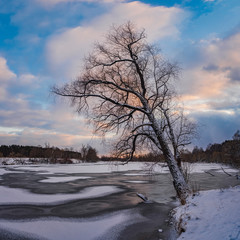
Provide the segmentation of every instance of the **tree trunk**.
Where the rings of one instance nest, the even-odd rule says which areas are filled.
[[[178,165],[173,155],[169,150],[162,151],[170,171],[173,178],[173,184],[178,196],[180,200],[183,205],[186,203],[186,199],[189,195],[191,191],[185,179],[183,174]]]
[[[158,126],[157,122],[155,118],[151,113],[148,117],[150,121],[152,124],[153,129],[157,137],[159,144],[161,148],[166,161],[171,174],[173,178],[173,184],[177,194],[180,200],[183,205],[186,203],[186,199],[189,195],[191,191],[184,177],[183,173],[178,165],[178,163],[171,151],[161,131]]]

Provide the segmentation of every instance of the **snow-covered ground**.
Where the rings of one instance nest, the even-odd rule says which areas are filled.
[[[221,190],[217,190],[203,191],[198,194],[194,197],[188,199],[188,203],[175,209],[175,217],[177,221],[180,225],[178,227],[186,230],[179,236],[178,240],[220,240],[240,240],[240,186],[236,186],[236,187],[228,189]]]

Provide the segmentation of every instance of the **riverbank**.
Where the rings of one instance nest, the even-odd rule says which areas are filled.
[[[196,195],[195,197],[189,198],[187,203],[185,206],[181,206],[175,209],[175,213],[174,217],[178,223],[178,229],[183,233],[179,236],[178,240],[210,240],[208,239],[215,240],[223,239],[226,240],[240,240],[240,206],[239,202],[240,196],[240,186],[236,186],[228,189],[211,190],[207,191],[203,191]]]

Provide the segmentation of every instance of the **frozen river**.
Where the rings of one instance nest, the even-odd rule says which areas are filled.
[[[142,240],[169,239],[171,228],[169,224],[169,214],[171,210],[177,204],[170,174],[164,165],[158,165],[152,170],[151,166],[144,163],[130,163],[126,165],[118,165],[100,162],[93,164],[53,165],[11,166],[0,167],[0,239],[9,240],[45,239],[54,240],[122,240]],[[192,185],[198,190],[203,190],[233,186],[239,184],[239,180],[222,172],[221,165],[213,164],[195,164],[190,167]],[[141,193],[147,196],[153,202],[148,204],[143,203],[141,199],[137,197],[135,193]],[[236,171],[225,166],[225,170],[232,173]],[[210,171],[214,176],[205,172]]]

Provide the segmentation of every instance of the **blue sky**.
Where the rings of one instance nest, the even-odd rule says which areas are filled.
[[[164,55],[171,60],[178,62],[182,69],[181,78],[181,83],[176,86],[182,97],[186,111],[200,126],[199,139],[195,140],[194,144],[204,147],[209,143],[220,142],[231,138],[240,125],[240,0],[148,0],[136,1],[112,0],[0,0],[0,144],[44,145],[47,141],[51,145],[62,147],[73,147],[78,150],[82,144],[90,144],[98,149],[100,153],[105,153],[107,149],[100,145],[101,140],[92,133],[92,129],[84,117],[76,115],[66,102],[57,100],[49,94],[50,87],[54,84],[60,84],[70,81],[75,78],[80,71],[84,55],[89,52],[94,41],[100,40],[112,24],[121,24],[129,20],[133,21],[137,26],[145,28],[150,42],[159,45]]]

